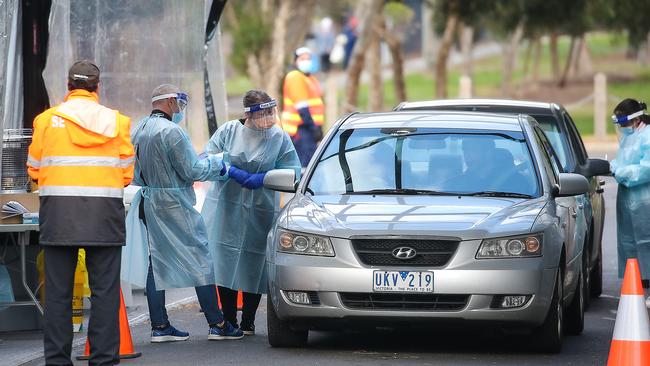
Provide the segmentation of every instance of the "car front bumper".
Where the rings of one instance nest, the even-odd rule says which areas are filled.
[[[548,310],[554,287],[557,268],[544,268],[542,258],[483,259],[479,260],[473,259],[481,240],[462,242],[457,251],[448,264],[440,268],[410,267],[389,267],[365,266],[360,264],[348,241],[341,239],[332,239],[336,252],[336,257],[317,257],[275,253],[269,267],[270,288],[269,293],[277,315],[280,319],[309,327],[368,320],[378,325],[382,322],[465,322],[492,322],[508,326],[536,327],[543,322]],[[420,310],[351,308],[342,301],[341,293],[367,294],[373,292],[372,280],[374,270],[409,271],[430,271],[434,273],[434,295],[467,295],[467,303],[457,310]],[[506,309],[494,307],[495,298],[504,295],[527,295],[531,298],[521,307]],[[285,291],[308,291],[317,296],[319,305],[304,305],[292,303],[287,297]]]

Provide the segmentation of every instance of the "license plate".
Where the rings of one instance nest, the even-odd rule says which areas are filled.
[[[373,271],[373,291],[378,292],[404,292],[427,293],[433,292],[433,272],[421,271]]]

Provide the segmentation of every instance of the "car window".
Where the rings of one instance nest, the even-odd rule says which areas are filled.
[[[547,137],[555,152],[563,172],[570,172],[574,170],[575,164],[569,140],[566,135],[561,129],[556,118],[551,115],[532,115],[537,121]]]
[[[581,137],[572,119],[569,114],[565,111],[563,111],[562,114],[565,120],[572,143],[574,146],[574,151],[576,152],[576,156],[580,165],[585,164],[588,157],[588,155]]]
[[[339,130],[319,158],[307,186],[315,195],[341,194],[379,190],[401,189],[434,191],[447,194],[493,191],[535,196],[539,195],[538,179],[528,147],[522,133],[484,131],[475,133],[466,133],[462,130],[446,130],[410,128],[406,131],[394,129],[364,129]]]
[[[542,130],[538,128],[534,128],[535,134],[538,143],[541,148],[544,158],[543,165],[549,176],[554,184],[559,181],[559,173],[561,172],[560,168],[559,163],[552,147],[549,141]]]

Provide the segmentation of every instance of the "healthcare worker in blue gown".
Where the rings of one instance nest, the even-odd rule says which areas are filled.
[[[267,236],[279,207],[276,201],[276,193],[263,187],[263,177],[271,169],[293,168],[299,178],[301,164],[290,137],[278,125],[276,102],[263,91],[251,90],[244,97],[243,102],[245,114],[243,119],[230,121],[218,129],[206,145],[205,152],[209,154],[222,154],[230,165],[229,174],[231,179],[214,182],[207,195],[201,211],[208,228],[209,247],[215,262],[215,278],[224,315],[227,321],[237,325],[236,310],[237,289],[243,291],[243,307],[240,327],[247,336],[255,333],[255,314],[262,294],[267,292],[266,251]]]
[[[241,339],[244,333],[225,320],[218,306],[213,270],[213,262],[208,249],[205,223],[194,207],[196,199],[192,184],[196,181],[215,180],[228,180],[227,167],[220,156],[214,155],[199,159],[186,133],[178,124],[183,118],[189,96],[174,85],[165,84],[154,89],[152,97],[153,110],[150,115],[139,122],[131,134],[136,153],[134,184],[142,187],[134,198],[127,219],[127,247],[123,257],[123,279],[142,286],[146,277],[145,286],[152,328],[151,342],[166,342],[187,340],[190,334],[177,329],[170,324],[165,307],[165,289],[171,288],[194,287],[200,304],[209,326],[208,340]],[[148,268],[146,276],[143,268]]]
[[[616,159],[611,162],[611,170],[618,184],[617,203],[617,219],[618,259],[619,277],[623,277],[627,258],[638,258],[644,287],[647,288],[650,277],[650,129],[647,125],[650,121],[650,117],[645,113],[646,105],[633,99],[625,99],[617,105],[614,110],[613,121],[620,126],[621,137]]]

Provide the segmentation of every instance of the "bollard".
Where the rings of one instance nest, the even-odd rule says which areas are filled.
[[[597,73],[594,77],[594,133],[596,140],[601,141],[606,140],[607,134],[606,126],[607,122],[607,83],[606,76],[602,73]]]
[[[466,75],[462,75],[459,80],[459,98],[472,98],[472,78]]]

